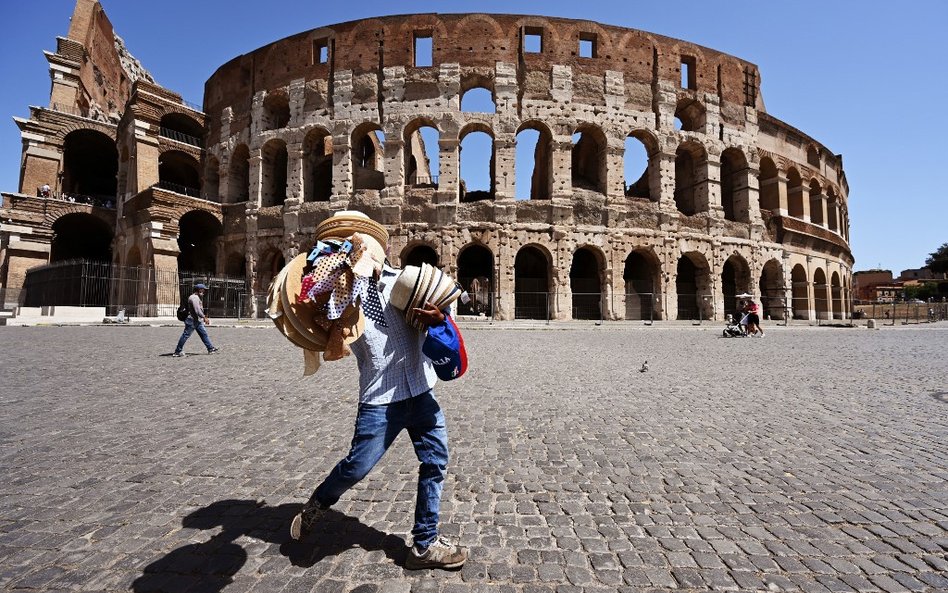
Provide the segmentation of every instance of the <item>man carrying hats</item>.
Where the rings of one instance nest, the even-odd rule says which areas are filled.
[[[174,357],[184,357],[183,349],[191,334],[196,330],[204,344],[209,354],[219,353],[219,349],[213,345],[206,331],[205,324],[209,323],[209,320],[203,309],[201,298],[206,293],[206,285],[199,283],[194,286],[194,290],[188,299],[187,303],[187,307],[189,314],[185,322],[185,328],[172,355]]]
[[[412,534],[413,544],[404,565],[408,569],[459,568],[466,562],[468,551],[438,535],[441,496],[449,458],[445,417],[432,391],[437,379],[434,367],[422,352],[426,333],[417,328],[438,325],[444,321],[446,315],[430,302],[412,310],[414,325],[390,301],[400,272],[389,266],[385,256],[388,234],[384,227],[359,212],[346,211],[335,214],[316,228],[316,241],[348,238],[358,232],[361,239],[372,244],[371,250],[378,254],[378,275],[369,282],[368,297],[360,304],[365,318],[363,333],[348,345],[357,360],[359,372],[359,402],[350,452],[329,473],[291,523],[290,534],[295,541],[305,538],[328,510],[342,495],[370,472],[403,429],[407,432],[420,463]]]

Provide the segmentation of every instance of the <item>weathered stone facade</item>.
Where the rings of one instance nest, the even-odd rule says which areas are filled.
[[[111,257],[116,264],[195,269],[202,265],[215,273],[245,276],[256,293],[261,293],[280,266],[310,244],[315,225],[336,210],[361,209],[390,228],[392,260],[435,262],[467,285],[475,278],[486,287],[482,310],[496,317],[719,319],[734,310],[736,293],[759,294],[767,314],[775,318],[849,318],[852,259],[849,247],[848,187],[839,157],[802,132],[765,113],[755,64],[683,41],[593,22],[531,16],[424,14],[361,20],[312,30],[270,44],[222,65],[206,83],[204,113],[185,106],[178,96],[142,78],[132,87],[120,119],[111,126],[118,157],[116,225]],[[467,136],[480,131],[491,137],[490,189],[469,192],[461,178],[461,146]],[[517,199],[516,148],[524,129],[537,135],[530,199]],[[644,146],[649,165],[640,180],[626,179],[623,156],[630,140]],[[462,111],[462,97],[473,89],[487,89],[493,102],[493,113]],[[437,131],[438,173],[431,171],[420,128]],[[53,109],[37,109],[23,126],[25,155],[28,129],[49,117],[67,117]],[[26,165],[23,194],[48,173]]]

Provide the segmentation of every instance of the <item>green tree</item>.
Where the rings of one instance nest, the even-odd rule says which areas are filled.
[[[929,255],[925,262],[926,266],[930,268],[932,272],[939,273],[948,272],[948,243],[944,243],[934,252]]]

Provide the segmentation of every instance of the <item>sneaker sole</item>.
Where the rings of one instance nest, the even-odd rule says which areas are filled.
[[[431,569],[452,569],[461,567],[465,564],[466,559],[451,563],[445,564],[431,562],[427,562],[423,560],[415,560],[409,551],[409,556],[405,564],[405,568],[410,570]]]
[[[290,530],[290,536],[293,540],[298,541],[302,538],[302,514],[298,513],[293,519],[291,523]]]

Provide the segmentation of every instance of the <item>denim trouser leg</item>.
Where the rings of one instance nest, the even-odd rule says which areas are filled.
[[[183,332],[179,339],[178,343],[175,349],[175,353],[180,353],[183,349],[186,342],[190,337],[194,330],[194,323],[192,318],[188,317],[185,322],[185,327]]]
[[[422,549],[426,548],[437,538],[441,498],[449,457],[445,419],[439,405],[430,393],[415,398],[419,406],[414,415],[414,421],[408,427],[408,432],[420,463],[415,512],[415,524],[412,531],[414,543]]]
[[[208,351],[215,349],[207,333],[205,325],[203,321],[199,321],[196,326],[196,330],[201,339]]]
[[[443,412],[432,394],[428,393],[387,405],[360,405],[350,451],[346,458],[339,462],[310,498],[310,502],[328,506],[336,503],[344,492],[363,479],[381,458],[403,428],[407,430],[420,463],[413,534],[414,543],[423,548],[431,544],[437,536],[441,496],[448,460],[447,434]]]

